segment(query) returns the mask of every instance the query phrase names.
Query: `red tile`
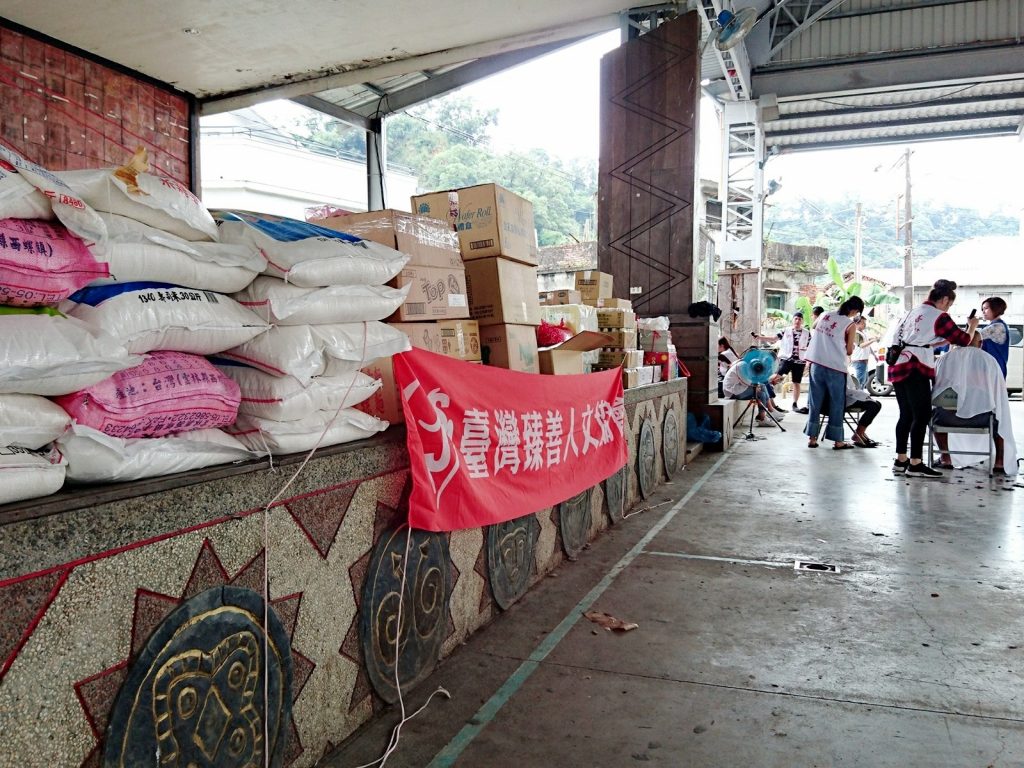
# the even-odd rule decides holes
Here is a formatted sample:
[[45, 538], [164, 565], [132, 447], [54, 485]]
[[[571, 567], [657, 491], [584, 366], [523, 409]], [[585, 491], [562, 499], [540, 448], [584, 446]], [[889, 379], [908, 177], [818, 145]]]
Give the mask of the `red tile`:
[[66, 79], [79, 83], [84, 83], [86, 69], [84, 59], [73, 54], [67, 53], [65, 60], [65, 75]]
[[46, 135], [47, 125], [44, 120], [34, 118], [30, 118], [26, 116], [23, 122], [22, 140], [27, 143], [40, 145], [44, 145], [46, 141]]

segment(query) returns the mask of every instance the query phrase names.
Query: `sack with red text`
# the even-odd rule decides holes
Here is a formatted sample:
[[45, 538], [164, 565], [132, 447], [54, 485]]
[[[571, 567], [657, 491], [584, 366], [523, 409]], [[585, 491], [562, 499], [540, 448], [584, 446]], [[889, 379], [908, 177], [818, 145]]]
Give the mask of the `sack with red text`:
[[106, 262], [109, 268], [109, 278], [92, 281], [92, 285], [146, 281], [162, 282], [186, 287], [226, 293], [231, 293], [244, 289], [266, 266], [266, 261], [256, 246], [204, 241], [189, 241], [124, 216], [107, 213], [99, 213], [108, 230], [108, 243], [101, 260]]
[[317, 411], [305, 418], [293, 421], [278, 421], [245, 415], [240, 416], [234, 425], [225, 428], [225, 432], [235, 437], [253, 452], [259, 454], [280, 455], [310, 451], [315, 447], [323, 447], [350, 442], [370, 437], [386, 429], [389, 423], [358, 410], [345, 408], [340, 411]]
[[168, 434], [221, 427], [232, 423], [237, 416], [240, 394], [238, 385], [203, 358], [178, 352], [153, 352], [140, 365], [118, 373], [106, 380], [79, 392], [56, 398], [56, 402], [80, 425], [89, 427], [110, 436], [124, 438], [160, 437]]
[[53, 306], [92, 281], [109, 275], [107, 265], [97, 261], [81, 239], [59, 223], [27, 219], [0, 219], [0, 304], [21, 307]]
[[13, 446], [0, 447], [0, 505], [48, 495], [60, 490], [64, 482], [67, 463], [59, 450], [52, 448], [37, 451]]
[[11, 218], [47, 220], [53, 220], [55, 216], [49, 201], [43, 193], [23, 178], [12, 165], [0, 159], [0, 219]]
[[165, 437], [126, 439], [109, 436], [88, 427], [74, 425], [56, 444], [67, 460], [67, 479], [78, 482], [122, 482], [166, 475], [222, 464], [240, 462], [256, 457], [238, 441], [217, 428], [169, 435]]
[[189, 241], [218, 239], [217, 225], [200, 200], [183, 184], [167, 177], [151, 172], [146, 150], [140, 147], [127, 164], [117, 168], [71, 171], [61, 172], [58, 177], [94, 210], [126, 216]]
[[327, 324], [382, 320], [390, 316], [405, 300], [412, 285], [400, 288], [372, 285], [331, 286], [319, 288], [302, 288], [273, 277], [261, 276], [244, 290], [233, 295], [241, 305], [253, 310], [262, 318], [275, 325]]
[[270, 327], [254, 313], [225, 295], [153, 282], [140, 282], [91, 287], [78, 291], [61, 304], [61, 311], [119, 339], [130, 352], [141, 353], [156, 350], [168, 350], [203, 355], [216, 353], [243, 343], [266, 331]]

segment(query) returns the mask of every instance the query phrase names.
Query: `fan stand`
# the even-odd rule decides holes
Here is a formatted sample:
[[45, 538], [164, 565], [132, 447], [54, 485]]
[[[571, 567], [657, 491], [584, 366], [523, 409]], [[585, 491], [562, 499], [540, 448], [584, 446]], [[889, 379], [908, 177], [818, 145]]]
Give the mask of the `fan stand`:
[[[754, 434], [754, 421], [757, 413], [759, 401], [758, 397], [762, 385], [757, 383], [754, 387], [754, 396], [749, 400], [745, 409], [733, 424], [733, 429], [742, 421], [749, 410], [750, 416], [748, 431], [744, 438], [746, 441], [756, 441], [765, 439]], [[786, 431], [779, 421], [773, 416], [771, 412], [765, 409], [765, 414], [782, 433]]]

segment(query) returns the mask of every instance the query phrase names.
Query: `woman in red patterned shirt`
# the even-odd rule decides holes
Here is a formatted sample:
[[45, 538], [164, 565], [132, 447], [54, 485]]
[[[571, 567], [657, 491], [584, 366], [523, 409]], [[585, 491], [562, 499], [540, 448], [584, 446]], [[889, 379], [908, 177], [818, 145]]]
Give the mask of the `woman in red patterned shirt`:
[[980, 337], [974, 334], [980, 318], [969, 319], [967, 333], [960, 329], [947, 312], [955, 300], [957, 283], [947, 280], [938, 280], [934, 284], [925, 302], [909, 312], [897, 329], [894, 341], [906, 344], [895, 364], [889, 367], [889, 379], [893, 384], [900, 412], [896, 428], [896, 445], [897, 457], [893, 466], [893, 473], [932, 479], [942, 477], [942, 473], [928, 466], [922, 460], [924, 440], [932, 407], [931, 383], [935, 376], [934, 348], [948, 343], [960, 346], [980, 346]]

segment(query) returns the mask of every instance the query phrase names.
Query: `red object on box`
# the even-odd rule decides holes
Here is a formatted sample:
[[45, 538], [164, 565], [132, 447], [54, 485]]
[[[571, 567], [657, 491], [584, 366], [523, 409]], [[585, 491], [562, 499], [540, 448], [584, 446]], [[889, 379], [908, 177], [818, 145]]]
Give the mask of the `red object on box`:
[[[662, 381], [665, 381], [677, 378], [676, 371], [678, 365], [676, 352], [663, 352], [649, 351], [644, 353], [644, 365], [659, 365], [662, 369]], [[688, 375], [688, 370], [685, 375]]]

